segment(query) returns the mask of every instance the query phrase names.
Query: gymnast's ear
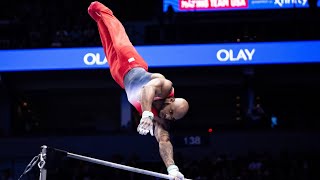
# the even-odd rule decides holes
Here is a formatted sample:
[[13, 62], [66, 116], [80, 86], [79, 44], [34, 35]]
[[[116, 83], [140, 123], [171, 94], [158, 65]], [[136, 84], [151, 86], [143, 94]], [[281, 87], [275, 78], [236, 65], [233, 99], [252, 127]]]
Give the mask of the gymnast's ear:
[[175, 100], [175, 98], [173, 97], [168, 97], [170, 98], [166, 98], [164, 102], [164, 103], [169, 104], [173, 103]]

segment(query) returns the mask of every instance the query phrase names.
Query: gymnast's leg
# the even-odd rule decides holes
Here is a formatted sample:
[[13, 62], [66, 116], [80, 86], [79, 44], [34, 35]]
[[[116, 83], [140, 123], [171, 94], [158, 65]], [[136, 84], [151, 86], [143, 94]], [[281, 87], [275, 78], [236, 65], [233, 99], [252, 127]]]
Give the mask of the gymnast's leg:
[[[110, 66], [110, 70], [113, 77], [118, 83], [119, 85], [123, 87], [123, 80], [124, 76], [131, 68], [136, 67], [144, 67], [147, 71], [147, 65], [146, 63], [133, 46], [127, 35], [127, 34], [121, 22], [114, 16], [112, 11], [104, 5], [99, 2], [95, 1], [90, 4], [88, 11], [90, 15], [97, 23], [100, 36], [102, 44]], [[128, 60], [134, 58], [134, 62]]]
[[100, 36], [105, 52], [108, 57], [108, 63], [112, 65], [112, 64], [116, 58], [116, 54], [118, 50], [122, 48], [120, 47], [128, 46], [132, 46], [132, 44], [129, 39], [121, 22], [114, 16], [112, 11], [108, 8], [99, 2], [96, 1], [91, 3], [88, 9], [88, 11], [90, 15], [97, 23]]

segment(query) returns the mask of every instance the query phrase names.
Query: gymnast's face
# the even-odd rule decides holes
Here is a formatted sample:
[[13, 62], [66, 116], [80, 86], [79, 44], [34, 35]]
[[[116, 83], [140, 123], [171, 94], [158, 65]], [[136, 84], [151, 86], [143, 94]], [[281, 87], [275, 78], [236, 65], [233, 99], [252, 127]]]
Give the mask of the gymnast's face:
[[174, 121], [180, 119], [185, 116], [189, 108], [188, 102], [185, 99], [181, 98], [166, 98], [164, 102], [163, 108], [160, 110], [159, 115], [160, 118]]

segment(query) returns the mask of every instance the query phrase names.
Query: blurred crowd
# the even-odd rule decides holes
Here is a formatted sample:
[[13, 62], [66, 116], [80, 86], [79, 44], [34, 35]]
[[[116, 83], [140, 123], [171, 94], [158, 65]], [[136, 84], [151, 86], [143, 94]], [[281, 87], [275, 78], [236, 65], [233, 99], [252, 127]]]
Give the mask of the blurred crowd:
[[[290, 154], [286, 152], [279, 152], [279, 154], [273, 155], [266, 153], [257, 153], [251, 152], [244, 156], [226, 155], [226, 154], [214, 156], [214, 155], [204, 157], [198, 160], [193, 160], [180, 154], [176, 154], [176, 162], [179, 166], [185, 177], [196, 180], [288, 180], [315, 180], [320, 178], [320, 174], [317, 170], [320, 164], [318, 153], [294, 153]], [[112, 180], [118, 180], [122, 179], [133, 180], [154, 180], [158, 178], [149, 176], [89, 163], [82, 161], [68, 159], [55, 168], [48, 170], [48, 179], [89, 180], [101, 180], [105, 179]], [[167, 173], [165, 168], [162, 162], [144, 162], [138, 157], [134, 155], [127, 159], [120, 155], [114, 155], [110, 161], [117, 163], [139, 168], [161, 173]], [[36, 166], [34, 170], [27, 174], [23, 179], [30, 180], [37, 179], [39, 175], [39, 171]], [[2, 176], [2, 180], [10, 180], [13, 178], [10, 174], [10, 170], [4, 170]]]
[[[219, 14], [218, 12], [207, 14], [195, 14], [189, 13], [178, 14], [169, 8], [167, 12], [162, 13], [161, 2], [156, 1], [152, 3], [148, 1], [127, 2], [123, 1], [116, 2], [100, 1], [111, 8], [116, 16], [122, 21], [134, 45], [148, 44], [202, 43], [219, 42], [273, 41], [282, 40], [292, 40], [315, 39], [320, 38], [316, 24], [318, 18], [309, 15], [305, 15], [305, 11], [293, 11], [286, 14], [279, 11], [273, 11], [261, 13], [259, 12], [254, 13], [250, 12], [237, 11], [232, 14]], [[43, 1], [37, 0], [30, 2], [21, 2], [9, 1], [7, 6], [1, 6], [0, 26], [2, 33], [0, 35], [0, 49], [35, 48], [62, 47], [74, 47], [101, 46], [99, 35], [96, 25], [90, 18], [87, 13], [87, 8], [90, 2], [66, 1]], [[132, 26], [126, 24], [127, 23], [136, 24]], [[275, 17], [270, 17], [271, 13]]]
[[32, 3], [28, 2], [20, 2], [18, 3], [12, 2], [8, 4], [9, 8], [3, 7], [5, 17], [0, 25], [4, 32], [0, 34], [1, 39], [0, 44], [2, 48], [30, 48], [53, 47], [82, 46], [88, 46], [96, 44], [96, 37], [98, 38], [95, 31], [96, 29], [93, 23], [90, 23], [85, 10], [81, 12], [77, 3], [65, 3], [61, 4], [54, 2], [32, 1]]
[[[159, 44], [190, 43], [227, 42], [290, 40], [320, 39], [319, 28], [316, 23], [320, 18], [310, 18], [306, 21], [297, 14], [293, 14], [287, 20], [257, 21], [230, 21], [222, 22], [210, 20], [222, 18], [220, 16], [212, 14], [206, 17], [207, 21], [200, 22], [199, 17], [204, 20], [206, 16], [180, 15], [170, 10], [166, 13], [159, 13], [163, 7], [142, 9], [138, 13], [132, 3], [122, 7], [124, 0], [110, 4], [115, 13], [123, 23], [133, 44]], [[39, 0], [29, 1], [13, 1], [6, 1], [6, 5], [0, 6], [0, 49], [78, 47], [101, 46], [99, 34], [95, 23], [88, 15], [86, 9], [90, 2], [81, 2], [73, 0], [67, 1], [43, 1]], [[315, 180], [320, 178], [317, 168], [320, 164], [319, 154], [306, 152], [295, 154], [284, 153], [274, 154], [250, 152], [247, 156], [226, 155], [213, 155], [194, 160], [181, 154], [176, 154], [175, 159], [185, 177], [197, 180], [307, 180]], [[121, 179], [140, 180], [156, 179], [152, 177], [73, 160], [65, 160], [62, 164], [48, 171], [49, 179], [88, 180], [100, 180], [104, 179], [117, 180]], [[115, 155], [110, 161], [166, 174], [166, 170], [162, 162], [144, 162], [141, 157], [133, 156], [127, 159], [120, 155]], [[256, 127], [270, 127], [270, 121], [266, 126], [264, 110], [257, 109], [247, 114], [247, 119], [253, 122], [263, 122], [259, 124], [250, 123]], [[12, 168], [0, 169], [0, 180], [8, 180], [17, 179], [14, 174], [16, 170]], [[38, 179], [39, 172], [37, 167], [22, 179], [30, 180]], [[144, 23], [133, 23], [137, 21]], [[279, 10], [272, 13], [279, 13]], [[134, 1], [138, 3], [143, 1]], [[255, 120], [262, 119], [262, 121]]]

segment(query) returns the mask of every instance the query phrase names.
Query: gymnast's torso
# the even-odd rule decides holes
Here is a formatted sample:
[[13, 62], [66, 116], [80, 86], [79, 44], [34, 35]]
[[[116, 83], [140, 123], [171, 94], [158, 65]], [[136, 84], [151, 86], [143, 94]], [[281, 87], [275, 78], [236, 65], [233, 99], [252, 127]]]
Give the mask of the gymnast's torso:
[[[124, 81], [125, 90], [127, 95], [128, 100], [136, 109], [139, 112], [140, 116], [142, 113], [142, 109], [140, 101], [141, 95], [141, 91], [143, 87], [144, 86], [150, 81], [152, 80], [152, 73], [147, 72], [145, 69], [139, 67], [131, 69], [125, 76]], [[158, 110], [156, 110], [153, 106], [152, 109], [152, 113], [156, 116], [158, 116]], [[155, 97], [154, 100], [158, 100], [163, 98], [157, 97]], [[169, 96], [173, 96], [173, 88], [172, 91]]]

